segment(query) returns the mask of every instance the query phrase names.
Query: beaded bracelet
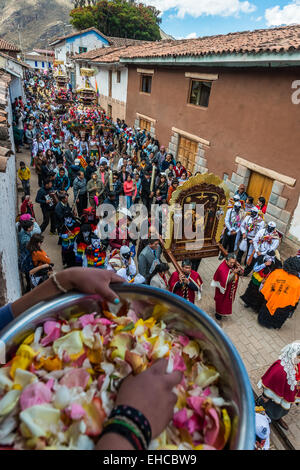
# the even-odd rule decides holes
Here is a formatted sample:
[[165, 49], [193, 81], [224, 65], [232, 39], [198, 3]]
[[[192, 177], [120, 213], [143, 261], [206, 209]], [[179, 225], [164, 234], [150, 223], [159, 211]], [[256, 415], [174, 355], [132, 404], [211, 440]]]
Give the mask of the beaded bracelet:
[[139, 439], [132, 430], [127, 427], [123, 421], [122, 424], [120, 424], [116, 422], [112, 422], [110, 423], [105, 425], [100, 437], [100, 438], [106, 434], [111, 433], [113, 433], [118, 434], [127, 439], [128, 442], [132, 445], [135, 450], [146, 450]]
[[123, 416], [117, 415], [119, 416], [110, 419], [105, 423], [104, 427], [109, 426], [107, 425], [114, 424], [123, 425], [129, 429], [130, 431], [134, 433], [137, 438], [140, 442], [144, 450], [146, 450], [148, 446], [147, 445], [146, 441], [143, 434], [136, 424], [134, 423], [129, 419], [124, 416]]
[[148, 448], [151, 441], [152, 435], [151, 427], [149, 422], [145, 416], [141, 412], [134, 408], [129, 406], [123, 405], [119, 405], [113, 409], [110, 415], [110, 418], [117, 417], [125, 417], [127, 418], [136, 425], [143, 435], [145, 440]]

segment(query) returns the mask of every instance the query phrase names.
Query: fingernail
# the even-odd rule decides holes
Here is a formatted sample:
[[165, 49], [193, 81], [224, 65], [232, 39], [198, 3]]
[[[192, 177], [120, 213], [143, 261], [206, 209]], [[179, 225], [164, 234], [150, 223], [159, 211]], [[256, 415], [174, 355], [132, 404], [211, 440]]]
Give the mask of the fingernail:
[[120, 299], [119, 298], [115, 298], [114, 300], [114, 304], [119, 304], [120, 303]]

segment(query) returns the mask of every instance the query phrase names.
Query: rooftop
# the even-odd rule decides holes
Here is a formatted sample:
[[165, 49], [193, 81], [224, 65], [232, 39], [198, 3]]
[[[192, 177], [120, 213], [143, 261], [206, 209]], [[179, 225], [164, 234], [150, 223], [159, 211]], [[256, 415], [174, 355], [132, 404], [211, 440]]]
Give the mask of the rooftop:
[[110, 44], [110, 41], [108, 37], [106, 36], [100, 31], [96, 28], [92, 27], [90, 28], [89, 28], [71, 33], [67, 35], [55, 38], [50, 44], [50, 46], [52, 46], [64, 41], [67, 39], [83, 34], [90, 32], [94, 32], [98, 34], [108, 41]]
[[21, 50], [20, 48], [9, 42], [1, 38], [0, 39], [0, 49], [1, 51], [5, 51], [20, 52]]
[[122, 58], [143, 58], [193, 56], [219, 55], [222, 54], [259, 54], [263, 52], [276, 53], [300, 51], [300, 25], [294, 25], [283, 27], [233, 33], [225, 35], [219, 35], [203, 37], [197, 39], [175, 40], [166, 40], [154, 42], [128, 48], [120, 54]]

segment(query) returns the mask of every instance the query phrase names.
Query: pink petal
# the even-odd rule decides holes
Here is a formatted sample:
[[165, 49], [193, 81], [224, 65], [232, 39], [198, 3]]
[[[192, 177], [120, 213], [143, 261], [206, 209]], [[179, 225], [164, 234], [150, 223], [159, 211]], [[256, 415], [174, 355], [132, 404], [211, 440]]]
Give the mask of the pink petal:
[[60, 330], [61, 326], [58, 322], [50, 321], [46, 321], [44, 325], [44, 331], [47, 336], [45, 337], [41, 340], [41, 344], [42, 346], [46, 346], [52, 343], [60, 337]]
[[184, 371], [186, 370], [186, 366], [182, 357], [179, 353], [176, 353], [174, 356], [174, 362], [173, 371], [177, 371], [176, 370], [180, 371]]
[[188, 337], [186, 336], [181, 336], [183, 335], [179, 336], [179, 338], [178, 338], [180, 343], [183, 347], [187, 346], [187, 345], [189, 342], [190, 341]]
[[209, 387], [207, 387], [204, 391], [203, 389], [202, 396], [208, 397], [206, 396], [209, 396], [211, 393], [211, 391]]
[[67, 409], [67, 411], [71, 419], [76, 420], [81, 419], [86, 413], [85, 411], [80, 404], [74, 403], [72, 403]]
[[174, 414], [173, 419], [173, 425], [179, 429], [184, 427], [188, 419], [187, 413], [187, 409], [185, 407]]
[[48, 380], [46, 384], [46, 387], [50, 390], [52, 390], [53, 386], [55, 382], [56, 381], [52, 378]]
[[194, 432], [202, 430], [203, 426], [203, 424], [201, 424], [201, 420], [198, 418], [200, 417], [195, 414], [193, 414], [191, 418], [188, 419], [186, 427], [187, 427], [188, 432], [192, 435]]
[[88, 325], [91, 324], [93, 325], [95, 322], [94, 314], [87, 314], [85, 315], [84, 315], [79, 318], [79, 322], [82, 328], [83, 328]]
[[101, 323], [103, 325], [108, 326], [113, 324], [113, 322], [106, 318], [99, 318], [101, 319], [96, 319], [95, 322], [97, 323]]
[[20, 405], [22, 410], [24, 410], [35, 405], [39, 405], [45, 403], [50, 403], [52, 399], [52, 394], [48, 387], [42, 382], [38, 382], [30, 385], [25, 388], [22, 392], [20, 398]]
[[90, 376], [88, 372], [84, 369], [80, 368], [82, 369], [73, 369], [67, 372], [61, 379], [59, 383], [68, 387], [69, 388], [77, 387], [81, 387], [85, 389], [89, 380]]
[[210, 445], [214, 445], [217, 439], [219, 432], [220, 426], [219, 421], [219, 417], [217, 412], [214, 408], [210, 408], [206, 417], [205, 441], [205, 442]]
[[81, 368], [83, 364], [83, 363], [87, 357], [86, 353], [83, 354], [78, 358], [74, 361], [73, 361], [71, 365], [73, 366], [71, 367], [74, 367]]
[[194, 396], [187, 398], [187, 403], [190, 408], [196, 412], [199, 416], [204, 417], [204, 412], [202, 408], [203, 402], [204, 404], [205, 399], [204, 397]]
[[127, 314], [128, 319], [129, 317], [135, 324], [138, 320], [138, 318], [134, 310], [130, 309]]
[[98, 378], [97, 382], [97, 386], [98, 390], [101, 390], [103, 383], [105, 379], [105, 375], [100, 375]]

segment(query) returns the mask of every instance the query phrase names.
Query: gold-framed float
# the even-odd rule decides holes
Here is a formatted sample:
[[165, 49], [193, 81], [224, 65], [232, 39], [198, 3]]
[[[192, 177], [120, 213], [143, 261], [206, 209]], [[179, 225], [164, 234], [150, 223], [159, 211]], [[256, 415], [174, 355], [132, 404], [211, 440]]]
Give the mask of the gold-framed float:
[[[177, 190], [173, 192], [170, 202], [170, 210], [168, 216], [166, 234], [164, 242], [164, 249], [168, 252], [172, 254], [176, 261], [180, 261], [187, 258], [191, 260], [218, 256], [220, 248], [219, 243], [224, 226], [225, 214], [227, 208], [229, 197], [229, 189], [224, 181], [216, 175], [212, 173], [205, 173], [190, 177], [186, 182], [179, 186]], [[181, 218], [182, 222], [188, 219], [192, 225], [192, 230], [196, 233], [197, 224], [202, 224], [202, 232], [201, 239], [197, 239], [191, 240], [185, 237], [184, 230], [179, 235], [175, 232], [180, 225], [174, 223], [174, 216]], [[196, 204], [203, 205], [203, 212], [201, 216], [197, 218]]]

